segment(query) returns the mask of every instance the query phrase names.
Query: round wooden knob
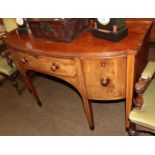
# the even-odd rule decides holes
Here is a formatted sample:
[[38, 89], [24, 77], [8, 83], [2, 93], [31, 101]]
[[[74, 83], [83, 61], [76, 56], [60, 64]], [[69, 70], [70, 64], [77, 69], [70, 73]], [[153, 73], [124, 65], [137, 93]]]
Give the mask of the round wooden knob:
[[53, 71], [57, 71], [55, 70], [59, 69], [59, 65], [55, 63], [53, 63], [51, 69]]
[[101, 80], [102, 87], [103, 86], [107, 86], [109, 84], [110, 80], [108, 77], [103, 77]]
[[28, 62], [28, 60], [24, 58], [23, 57], [20, 61], [24, 64]]
[[101, 66], [104, 67], [105, 67], [106, 63], [105, 62], [101, 62]]

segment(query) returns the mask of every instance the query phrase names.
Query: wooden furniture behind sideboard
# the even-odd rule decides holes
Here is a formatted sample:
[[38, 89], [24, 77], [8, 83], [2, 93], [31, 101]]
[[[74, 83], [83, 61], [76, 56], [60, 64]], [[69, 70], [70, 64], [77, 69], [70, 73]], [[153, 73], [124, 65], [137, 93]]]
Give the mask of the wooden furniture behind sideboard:
[[[30, 78], [26, 74], [28, 70], [31, 70], [43, 73], [62, 79], [66, 81], [72, 85], [78, 90], [81, 95], [83, 102], [86, 115], [90, 128], [94, 130], [94, 122], [92, 108], [90, 100], [113, 100], [126, 99], [126, 116], [125, 114], [126, 122], [126, 129], [129, 125], [128, 117], [131, 110], [132, 101], [133, 97], [133, 87], [135, 82], [144, 68], [148, 60], [148, 47], [150, 30], [151, 26], [151, 22], [127, 22], [129, 32], [128, 36], [117, 43], [108, 41], [101, 39], [93, 37], [91, 33], [91, 29], [87, 30], [80, 35], [74, 40], [72, 42], [68, 43], [49, 41], [43, 39], [35, 38], [30, 35], [26, 35], [20, 36], [16, 31], [12, 31], [5, 39], [5, 43], [8, 45], [10, 52], [15, 62], [29, 89], [32, 93], [40, 106], [41, 104], [40, 100]], [[104, 124], [104, 117], [102, 122]]]

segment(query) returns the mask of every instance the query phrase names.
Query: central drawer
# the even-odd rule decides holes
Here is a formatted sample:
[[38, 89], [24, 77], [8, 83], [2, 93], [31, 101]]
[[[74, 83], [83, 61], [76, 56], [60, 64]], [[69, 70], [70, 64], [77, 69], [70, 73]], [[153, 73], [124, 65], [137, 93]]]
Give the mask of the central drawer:
[[113, 100], [125, 98], [126, 82], [126, 57], [121, 57], [117, 58], [104, 58], [98, 59], [84, 60], [82, 61], [84, 77], [87, 91], [87, 94], [89, 99], [102, 100]]
[[32, 69], [36, 71], [40, 71], [45, 72], [50, 74], [54, 74], [64, 76], [75, 77], [76, 75], [76, 71], [74, 59], [68, 58], [63, 58], [49, 57], [37, 55], [32, 55], [20, 52], [13, 52], [13, 56], [14, 56], [18, 64], [23, 68], [30, 69], [30, 70]]

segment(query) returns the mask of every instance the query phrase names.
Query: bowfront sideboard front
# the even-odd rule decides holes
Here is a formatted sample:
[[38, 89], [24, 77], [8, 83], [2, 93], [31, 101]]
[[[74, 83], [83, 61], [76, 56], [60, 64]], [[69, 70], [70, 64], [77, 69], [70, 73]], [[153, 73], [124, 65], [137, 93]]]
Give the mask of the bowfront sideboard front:
[[28, 88], [32, 93], [40, 106], [41, 104], [40, 100], [31, 80], [27, 74], [27, 71], [30, 70], [47, 74], [61, 79], [69, 83], [77, 89], [81, 96], [83, 103], [86, 115], [90, 128], [90, 129], [94, 129], [94, 124], [92, 108], [90, 100], [113, 100], [126, 99], [126, 116], [125, 114], [126, 122], [126, 129], [129, 125], [128, 117], [131, 110], [133, 94], [134, 94], [133, 89], [134, 84], [140, 74], [144, 68], [148, 60], [148, 47], [150, 30], [151, 26], [151, 22], [127, 22], [128, 30], [128, 37], [127, 37], [116, 43], [93, 37], [91, 33], [91, 29], [88, 29], [80, 34], [78, 37], [69, 43], [49, 41], [43, 39], [35, 38], [31, 35], [19, 35], [16, 30], [9, 33], [5, 39], [5, 43], [7, 44], [10, 54], [14, 60], [20, 73], [23, 77], [26, 83]]

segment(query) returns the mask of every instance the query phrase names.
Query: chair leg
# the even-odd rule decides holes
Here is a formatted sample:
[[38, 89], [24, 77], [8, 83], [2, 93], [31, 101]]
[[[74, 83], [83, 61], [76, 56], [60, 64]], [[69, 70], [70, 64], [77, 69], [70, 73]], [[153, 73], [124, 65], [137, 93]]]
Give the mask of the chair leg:
[[2, 80], [0, 80], [0, 85], [1, 83], [1, 82], [6, 81], [4, 80], [9, 79], [11, 82], [13, 86], [13, 88], [14, 86], [18, 94], [21, 94], [26, 87], [25, 85], [23, 88], [19, 89], [18, 84], [16, 80], [18, 75], [18, 71], [17, 71], [10, 76], [6, 75], [7, 74], [0, 73], [0, 75], [4, 76], [4, 79]]
[[[0, 85], [2, 85], [2, 84], [6, 79], [6, 78], [3, 74], [2, 76], [3, 76], [1, 80], [0, 78]], [[1, 76], [1, 73], [0, 75]]]
[[18, 94], [19, 94], [23, 91], [19, 89], [18, 84], [16, 80], [16, 75], [15, 74], [11, 76], [10, 75], [9, 79], [11, 82], [13, 86], [14, 87], [15, 87]]
[[131, 123], [129, 127], [128, 132], [129, 136], [138, 136], [139, 133], [137, 129], [136, 128], [136, 124], [132, 123]]

